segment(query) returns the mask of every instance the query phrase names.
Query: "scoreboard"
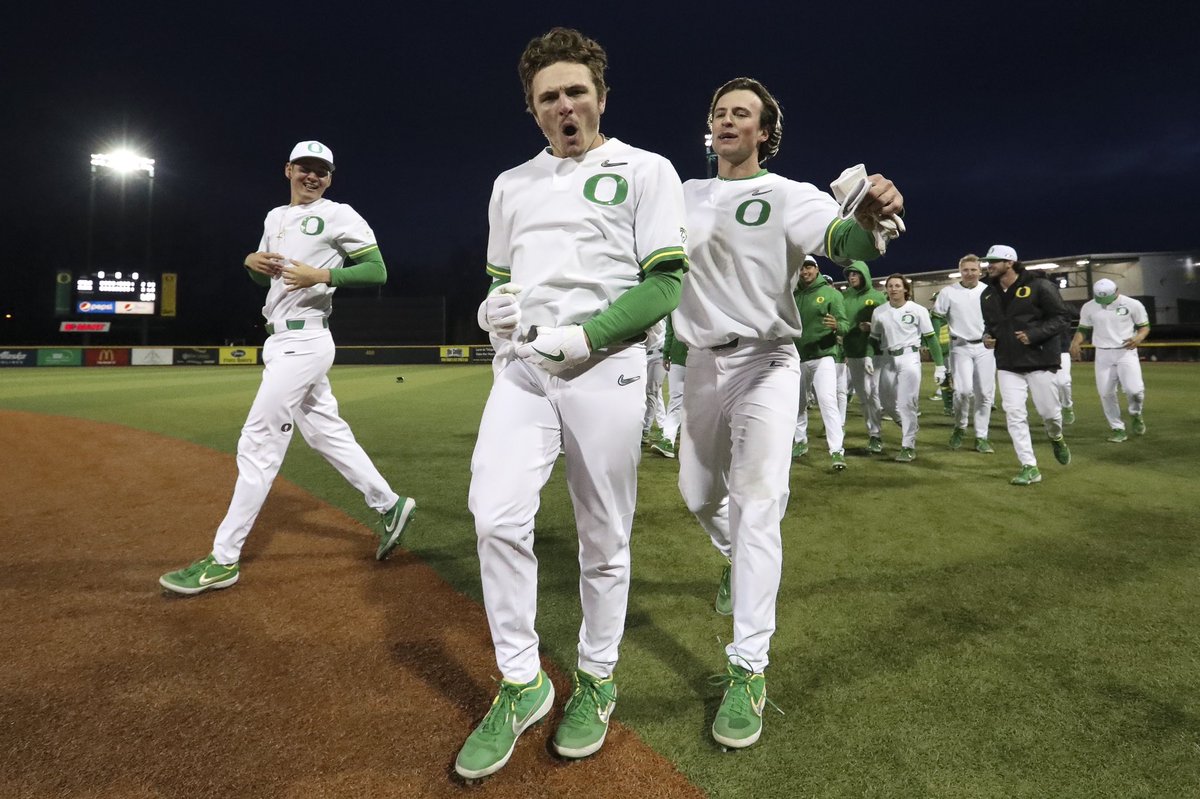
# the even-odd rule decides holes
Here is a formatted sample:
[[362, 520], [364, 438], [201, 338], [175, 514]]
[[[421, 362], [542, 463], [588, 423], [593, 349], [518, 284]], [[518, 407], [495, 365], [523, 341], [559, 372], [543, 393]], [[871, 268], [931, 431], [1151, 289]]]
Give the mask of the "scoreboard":
[[159, 300], [159, 276], [133, 272], [112, 272], [101, 270], [93, 273], [80, 275], [74, 279], [72, 313], [110, 315], [114, 314], [153, 315], [157, 312]]

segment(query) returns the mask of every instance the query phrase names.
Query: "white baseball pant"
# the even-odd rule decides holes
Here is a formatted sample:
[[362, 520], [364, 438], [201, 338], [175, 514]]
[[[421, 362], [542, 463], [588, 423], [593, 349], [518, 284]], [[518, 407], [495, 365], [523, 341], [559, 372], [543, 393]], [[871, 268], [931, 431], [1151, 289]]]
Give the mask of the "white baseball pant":
[[824, 426], [827, 445], [831, 454], [843, 450], [844, 437], [843, 412], [839, 409], [838, 396], [838, 379], [836, 365], [831, 355], [800, 362], [801, 386], [794, 435], [794, 442], [808, 441], [808, 410], [806, 400], [810, 387], [816, 398]]
[[663, 437], [672, 442], [676, 441], [680, 430], [687, 369], [686, 364], [678, 364], [672, 363], [667, 378], [668, 399], [665, 412], [663, 429]]
[[1002, 401], [1002, 407], [1006, 417], [1006, 425], [1019, 461], [1023, 465], [1037, 465], [1028, 422], [1027, 399], [1032, 396], [1034, 406], [1042, 420], [1047, 434], [1052, 439], [1061, 436], [1063, 431], [1061, 409], [1053, 372], [1042, 370], [1024, 373], [998, 370], [998, 378]]
[[790, 338], [776, 341], [756, 341], [723, 351], [690, 349], [688, 359], [689, 374], [685, 390], [680, 462], [679, 488], [686, 504], [721, 554], [732, 559], [733, 640], [726, 648], [727, 657], [759, 673], [767, 666], [769, 644], [776, 625], [775, 610], [782, 565], [781, 523], [790, 493], [791, 446], [787, 434], [792, 428], [801, 394], [798, 354]]
[[1103, 412], [1111, 429], [1126, 429], [1122, 418], [1117, 391], [1119, 386], [1127, 396], [1129, 414], [1140, 415], [1143, 410], [1145, 388], [1137, 350], [1120, 348], [1105, 349], [1097, 348], [1095, 352], [1095, 378]]
[[645, 387], [638, 378], [646, 374], [646, 356], [644, 344], [600, 350], [582, 365], [558, 377], [518, 359], [511, 362], [496, 376], [483, 412], [473, 458], [468, 504], [475, 520], [484, 600], [499, 670], [505, 680], [521, 683], [534, 679], [540, 667], [536, 625], [538, 564], [534, 551], [534, 525], [543, 489], [562, 448], [565, 452], [567, 485], [574, 509], [579, 551], [582, 622], [579, 633], [578, 667], [602, 679], [611, 675], [617, 661], [627, 607], [630, 572], [629, 542], [636, 499], [641, 424], [645, 409]]
[[868, 375], [865, 365], [867, 358], [846, 358], [846, 364], [849, 376], [849, 380], [860, 403], [867, 431], [869, 436], [877, 437], [881, 436], [881, 408], [879, 398], [877, 377], [872, 368], [872, 373]]
[[283, 462], [295, 426], [312, 449], [318, 452], [353, 486], [362, 493], [368, 506], [381, 513], [393, 506], [399, 498], [357, 442], [348, 424], [340, 417], [327, 375], [334, 358], [335, 346], [329, 330], [285, 330], [268, 337], [263, 349], [264, 369], [260, 387], [242, 429], [237, 448], [238, 477], [227, 513], [217, 530], [212, 551], [218, 563], [231, 564], [239, 561], [241, 550]]
[[662, 357], [662, 350], [659, 349], [652, 353], [648, 353], [647, 362], [646, 405], [642, 428], [644, 434], [649, 432], [656, 423], [661, 432], [665, 426], [665, 405], [663, 395], [663, 385], [667, 374]]
[[994, 402], [996, 371], [994, 350], [989, 349], [982, 343], [968, 343], [962, 340], [954, 341], [951, 353], [955, 427], [966, 429], [972, 421], [976, 438], [988, 439], [991, 413]]
[[1072, 381], [1071, 369], [1072, 361], [1070, 353], [1061, 353], [1059, 370], [1056, 374], [1056, 384], [1059, 396], [1060, 405], [1064, 408], [1073, 408]]
[[901, 447], [915, 448], [919, 426], [917, 412], [919, 408], [920, 388], [922, 373], [920, 354], [910, 350], [897, 355], [881, 356], [877, 358], [876, 365], [879, 377], [879, 394], [882, 407], [888, 410], [893, 418], [899, 420], [902, 432]]

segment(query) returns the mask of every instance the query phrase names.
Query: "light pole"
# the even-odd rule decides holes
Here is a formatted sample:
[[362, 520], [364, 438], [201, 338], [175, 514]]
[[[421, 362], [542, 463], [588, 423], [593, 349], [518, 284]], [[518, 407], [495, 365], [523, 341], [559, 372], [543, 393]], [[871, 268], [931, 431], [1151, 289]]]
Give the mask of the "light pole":
[[[105, 169], [119, 176], [123, 181], [125, 176], [132, 173], [144, 172], [147, 176], [147, 212], [145, 236], [145, 271], [151, 274], [152, 250], [152, 229], [153, 193], [155, 170], [155, 159], [145, 157], [130, 150], [122, 148], [109, 153], [91, 153], [91, 178], [89, 192], [87, 247], [85, 266], [89, 275], [93, 272], [95, 198], [96, 186], [100, 169]], [[141, 325], [142, 343], [147, 343], [148, 331], [148, 319], [143, 316]], [[122, 207], [124, 203], [124, 193], [122, 185]]]

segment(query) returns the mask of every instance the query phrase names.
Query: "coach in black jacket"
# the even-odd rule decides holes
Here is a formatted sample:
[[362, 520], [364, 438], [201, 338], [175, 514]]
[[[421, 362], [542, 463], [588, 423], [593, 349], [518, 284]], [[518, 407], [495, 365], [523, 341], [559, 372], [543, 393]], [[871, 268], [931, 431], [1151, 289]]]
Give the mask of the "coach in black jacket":
[[995, 244], [982, 260], [990, 262], [989, 285], [980, 298], [984, 322], [984, 344], [995, 350], [999, 387], [1008, 430], [1022, 468], [1010, 483], [1025, 487], [1041, 481], [1028, 424], [1027, 401], [1030, 394], [1052, 444], [1056, 458], [1063, 466], [1070, 462], [1070, 452], [1063, 437], [1062, 413], [1055, 378], [1060, 365], [1059, 335], [1069, 326], [1070, 316], [1054, 282], [1026, 274], [1013, 248]]

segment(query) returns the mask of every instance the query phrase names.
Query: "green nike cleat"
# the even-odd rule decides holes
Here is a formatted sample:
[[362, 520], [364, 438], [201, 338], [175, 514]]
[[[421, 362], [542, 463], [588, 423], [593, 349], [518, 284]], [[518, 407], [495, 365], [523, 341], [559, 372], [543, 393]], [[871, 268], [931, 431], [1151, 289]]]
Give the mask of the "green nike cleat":
[[162, 575], [159, 581], [162, 587], [174, 593], [185, 595], [195, 595], [205, 591], [230, 587], [238, 581], [240, 572], [238, 564], [224, 565], [216, 562], [214, 555], [210, 554], [182, 569]]
[[722, 574], [714, 604], [714, 609], [718, 614], [727, 616], [733, 614], [733, 605], [731, 591], [731, 560], [727, 559], [722, 571]]
[[739, 749], [749, 747], [760, 738], [762, 730], [762, 716], [766, 701], [765, 676], [729, 662], [726, 673], [713, 676], [712, 682], [725, 685], [725, 691], [712, 726], [712, 737], [725, 748]]
[[961, 448], [965, 431], [964, 428], [955, 427], [952, 431], [949, 441], [949, 447], [953, 450], [957, 450]]
[[808, 453], [809, 449], [807, 441], [801, 441], [799, 442], [795, 442], [792, 451], [792, 458], [795, 459], [802, 457]]
[[838, 472], [845, 471], [847, 467], [843, 449], [838, 451], [831, 453], [832, 467], [833, 471]]
[[600, 678], [578, 669], [574, 675], [572, 696], [566, 703], [563, 716], [553, 739], [554, 750], [562, 757], [573, 758], [587, 757], [600, 749], [604, 742], [617, 697], [617, 690], [613, 677]]
[[519, 736], [527, 729], [545, 717], [552, 707], [554, 696], [553, 686], [544, 671], [540, 671], [530, 683], [522, 684], [500, 681], [500, 689], [488, 713], [467, 739], [456, 758], [455, 771], [465, 779], [478, 779], [496, 772], [508, 762]]
[[1127, 441], [1128, 437], [1126, 431], [1122, 428], [1113, 428], [1110, 434], [1105, 440], [1112, 443], [1121, 443]]
[[1146, 426], [1141, 414], [1136, 414], [1131, 416], [1131, 428], [1134, 435], [1140, 436], [1146, 434]]
[[899, 453], [895, 456], [894, 460], [898, 462], [910, 462], [914, 461], [916, 457], [915, 448], [907, 447], [901, 447]]
[[381, 515], [381, 527], [376, 555], [376, 561], [384, 561], [399, 544], [410, 521], [415, 517], [416, 505], [415, 500], [409, 497], [400, 497], [393, 507]]
[[1068, 425], [1072, 424], [1077, 420], [1072, 406], [1064, 406], [1062, 409], [1062, 420], [1064, 425]]
[[995, 450], [986, 438], [977, 438], [975, 444], [975, 451], [984, 454], [994, 454]]
[[1023, 465], [1018, 475], [1010, 480], [1010, 484], [1020, 486], [1027, 486], [1036, 483], [1041, 482], [1042, 478], [1041, 474], [1037, 466], [1033, 465]]
[[872, 454], [881, 454], [883, 451], [883, 445], [880, 437], [876, 436], [870, 436], [867, 447], [868, 452]]
[[1063, 465], [1068, 465], [1071, 461], [1071, 453], [1063, 437], [1061, 436], [1056, 439], [1051, 439], [1052, 444], [1055, 457], [1058, 462]]

